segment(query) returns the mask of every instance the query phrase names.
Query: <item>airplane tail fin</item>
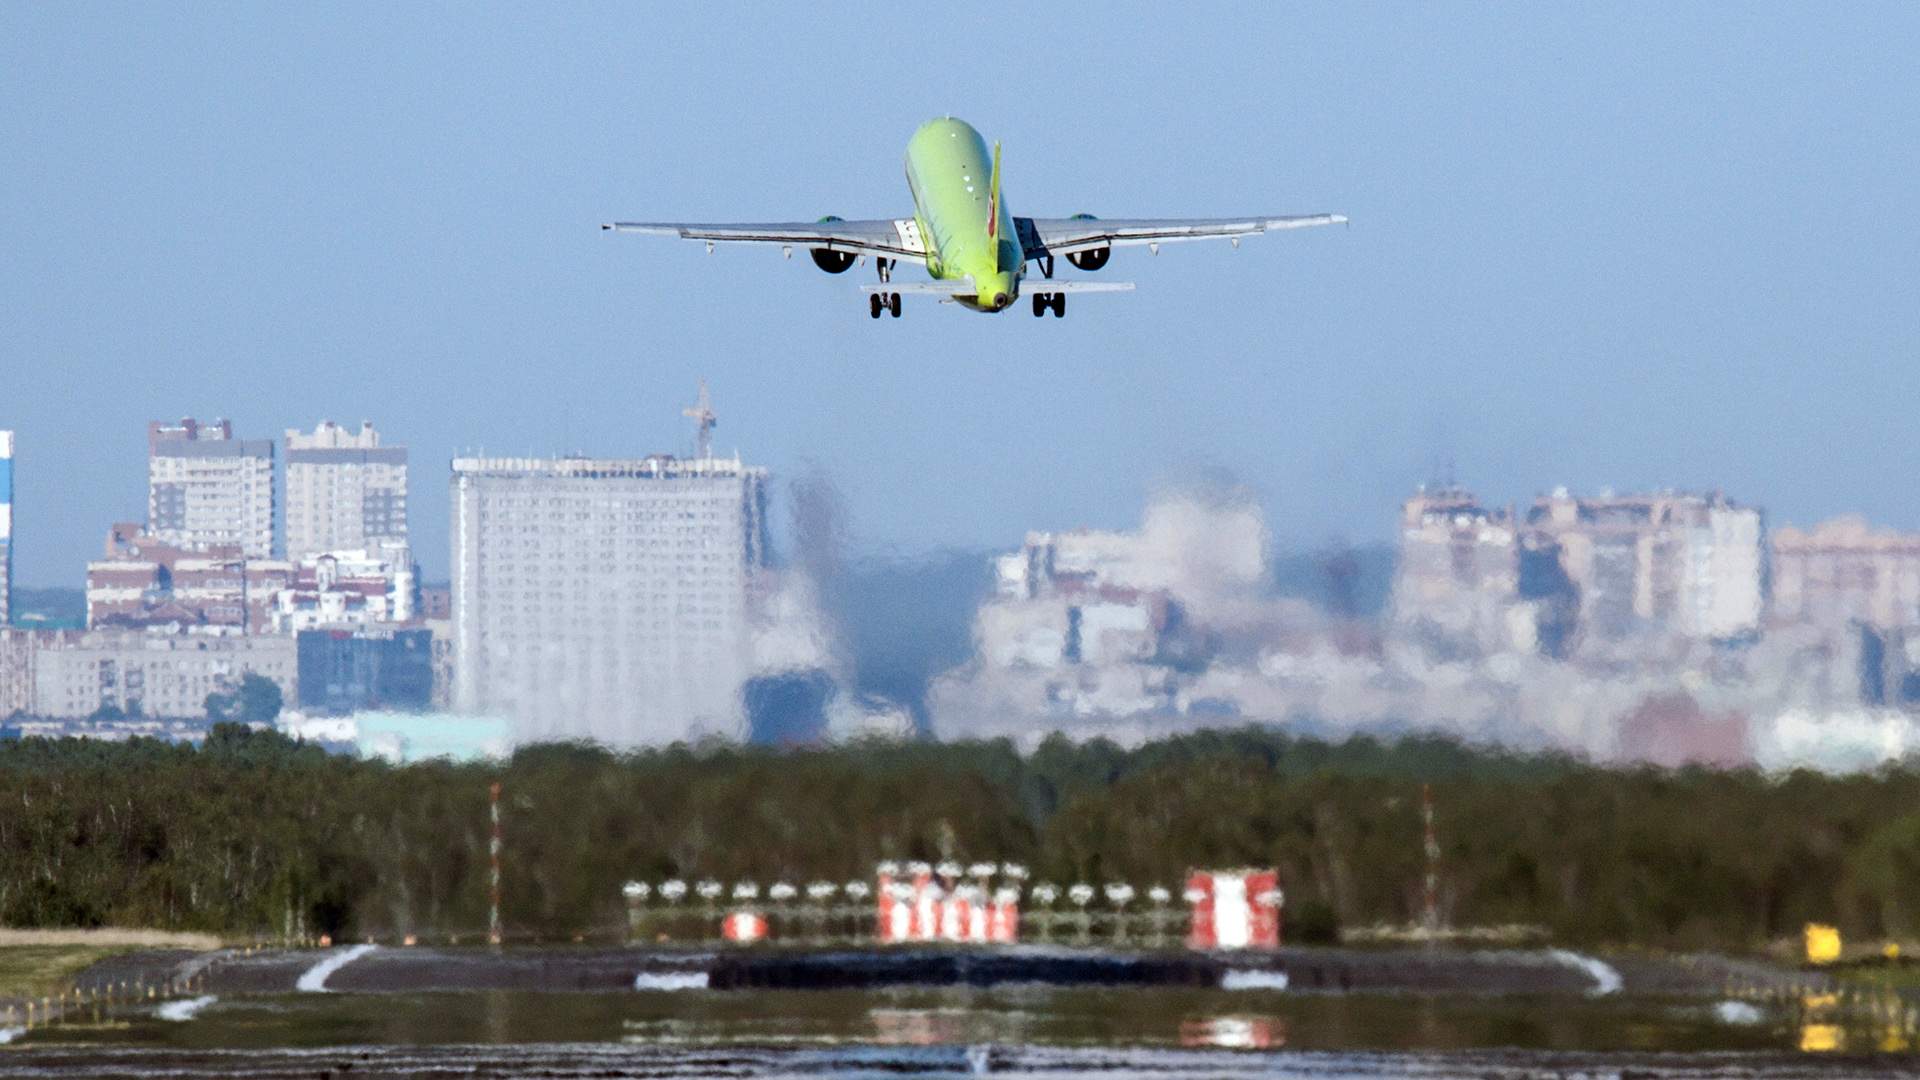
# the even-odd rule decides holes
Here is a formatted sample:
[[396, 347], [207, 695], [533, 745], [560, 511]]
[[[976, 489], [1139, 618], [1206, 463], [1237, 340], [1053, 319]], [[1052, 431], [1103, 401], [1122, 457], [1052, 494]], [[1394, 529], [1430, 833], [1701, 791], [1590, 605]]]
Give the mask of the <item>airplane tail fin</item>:
[[997, 225], [999, 214], [1001, 163], [1001, 145], [996, 141], [993, 150], [993, 158], [990, 178], [989, 219], [987, 225], [987, 234], [990, 240], [997, 240]]

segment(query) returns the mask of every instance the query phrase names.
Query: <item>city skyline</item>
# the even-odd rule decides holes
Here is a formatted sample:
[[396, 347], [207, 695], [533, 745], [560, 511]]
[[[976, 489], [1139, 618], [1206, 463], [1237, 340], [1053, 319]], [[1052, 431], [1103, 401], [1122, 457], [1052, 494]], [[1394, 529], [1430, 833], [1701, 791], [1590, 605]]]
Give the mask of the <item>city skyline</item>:
[[[1443, 490], [1459, 482], [1455, 461], [1433, 462], [1429, 473], [1413, 473], [1399, 490], [1385, 493], [1374, 508], [1375, 528], [1368, 530], [1283, 531], [1271, 528], [1270, 502], [1260, 481], [1217, 466], [1141, 479], [1134, 502], [1117, 508], [1113, 519], [1064, 521], [1051, 517], [1016, 525], [1009, 534], [901, 548], [855, 534], [852, 557], [911, 557], [949, 552], [991, 553], [1017, 544], [1027, 532], [1125, 527], [1156, 495], [1170, 493], [1204, 494], [1230, 487], [1252, 495], [1268, 513], [1273, 555], [1282, 556], [1349, 546], [1381, 549], [1395, 546], [1399, 515], [1393, 508], [1408, 490]], [[448, 526], [453, 510], [439, 482], [409, 472], [407, 445], [380, 446], [381, 453], [392, 453], [404, 485], [397, 512], [401, 530], [398, 542], [406, 543], [420, 567], [423, 581], [444, 583], [451, 579], [445, 546], [420, 548], [410, 537], [415, 532], [452, 538]], [[1730, 488], [1707, 477], [1698, 484], [1637, 487], [1604, 483], [1586, 489], [1543, 479], [1527, 489], [1523, 480], [1510, 490], [1474, 480], [1468, 484], [1479, 501], [1489, 507], [1517, 506], [1574, 492], [1584, 497], [1611, 498], [1616, 492], [1638, 495], [1723, 495]], [[580, 448], [537, 450], [516, 454], [489, 454], [478, 446], [455, 452], [442, 475], [452, 476], [454, 462], [463, 457], [509, 456], [535, 458], [666, 456], [686, 461], [698, 458], [698, 429], [686, 420], [689, 407], [668, 396], [658, 412], [675, 414], [661, 426], [678, 431], [680, 437], [638, 442], [625, 453]], [[246, 430], [223, 414], [213, 423], [229, 427], [233, 444], [269, 448], [274, 463], [272, 543], [290, 558], [294, 527], [288, 512], [293, 498], [286, 465], [292, 456], [285, 438], [313, 438], [296, 427], [284, 428], [283, 438], [247, 438]], [[1837, 521], [1858, 519], [1875, 528], [1905, 532], [1918, 527], [1873, 517], [1860, 507], [1838, 506], [1819, 518], [1784, 517], [1763, 493], [1741, 491], [1739, 499], [1763, 515], [1766, 531], [1817, 529]], [[86, 524], [87, 547], [79, 552], [63, 551], [59, 564], [73, 563], [75, 571], [58, 579], [27, 580], [17, 569], [21, 535], [12, 536], [15, 565], [13, 587], [37, 590], [84, 586], [86, 564], [97, 556], [99, 529], [129, 516], [123, 513]], [[783, 505], [787, 491], [782, 482], [794, 476], [763, 465], [770, 477], [773, 508], [767, 524], [775, 557], [789, 556], [791, 523]], [[816, 463], [802, 462], [801, 473], [816, 481], [822, 478]], [[145, 488], [152, 488], [152, 460], [147, 461]], [[72, 527], [69, 514], [58, 516], [64, 532]], [[362, 438], [377, 425], [371, 420], [363, 420]], [[740, 451], [723, 440], [714, 450], [726, 445], [726, 457]], [[137, 461], [129, 473], [138, 480], [142, 471]], [[153, 499], [150, 489], [145, 499], [150, 519]], [[148, 429], [170, 421], [143, 421]], [[829, 476], [836, 487], [847, 477]], [[340, 425], [322, 418], [317, 426]], [[9, 460], [10, 472], [17, 472], [17, 464]], [[694, 393], [680, 395], [692, 402]]]
[[[768, 470], [736, 456], [468, 456], [449, 462], [458, 570], [447, 590], [424, 590], [411, 552], [406, 448], [383, 440], [373, 422], [284, 429], [287, 496], [281, 497], [274, 440], [248, 439], [229, 419], [148, 421], [148, 521], [111, 523], [101, 558], [87, 563], [86, 629], [23, 628], [5, 633], [0, 698], [48, 728], [124, 710], [129, 729], [187, 731], [178, 713], [256, 674], [319, 715], [291, 714], [331, 739], [380, 706], [486, 719], [518, 741], [579, 736], [622, 748], [709, 737], [816, 740], [915, 729], [948, 737], [1106, 736], [1128, 744], [1157, 734], [1249, 720], [1349, 727], [1404, 723], [1517, 746], [1557, 746], [1609, 760], [1639, 756], [1648, 731], [1660, 732], [1659, 761], [1786, 762], [1826, 745], [1828, 766], [1871, 760], [1876, 739], [1920, 742], [1920, 536], [1851, 515], [1769, 531], [1763, 505], [1726, 490], [1551, 493], [1502, 506], [1443, 476], [1404, 499], [1385, 609], [1355, 604], [1359, 561], [1322, 548], [1318, 590], [1286, 584], [1266, 512], [1247, 486], [1224, 480], [1153, 492], [1136, 529], [1030, 528], [1020, 549], [981, 555], [964, 655], [939, 644], [910, 659], [853, 643], [876, 612], [852, 608], [835, 492], [811, 476], [794, 484], [792, 561], [770, 558]], [[914, 635], [946, 635], [959, 594], [925, 577], [896, 598]], [[700, 447], [719, 416], [703, 383], [682, 417]]]
[[[1077, 36], [1104, 57], [1147, 57], [1170, 45], [1210, 56], [1143, 81], [1127, 61], [1072, 72], [1091, 109], [1068, 124], [1023, 88], [904, 83], [878, 103], [861, 80], [813, 61], [849, 24], [808, 12], [714, 65], [704, 14], [562, 12], [447, 26], [427, 13], [365, 9], [362, 18], [311, 23], [297, 12], [70, 17], [15, 7], [0, 15], [0, 128], [22, 163], [0, 229], [19, 257], [0, 270], [17, 316], [0, 329], [9, 374], [2, 425], [20, 433], [18, 581], [35, 587], [75, 582], [101, 522], [132, 516], [137, 426], [153, 417], [219, 413], [255, 436], [332, 418], [374, 417], [414, 454], [416, 547], [431, 578], [445, 578], [447, 505], [431, 474], [459, 452], [636, 454], [691, 449], [677, 415], [704, 374], [724, 418], [716, 437], [784, 478], [818, 472], [840, 488], [860, 550], [1005, 547], [1030, 527], [1123, 526], [1155, 485], [1222, 468], [1259, 492], [1271, 526], [1290, 547], [1389, 538], [1392, 500], [1449, 462], [1487, 498], [1507, 503], [1562, 484], [1582, 491], [1726, 488], [1766, 505], [1776, 525], [1857, 512], [1895, 529], [1920, 527], [1920, 497], [1885, 480], [1920, 466], [1904, 406], [1920, 388], [1912, 294], [1920, 257], [1904, 151], [1920, 133], [1906, 50], [1920, 13], [1890, 4], [1840, 20], [1781, 4], [1730, 21], [1706, 9], [1618, 15], [1617, 10], [1235, 12], [1233, 26], [1263, 49], [1223, 52], [1205, 14], [1176, 28], [1036, 12], [1032, 33]], [[1004, 140], [1025, 213], [1227, 212], [1256, 194], [1275, 207], [1338, 204], [1355, 222], [1339, 235], [1244, 247], [1230, 273], [1195, 277], [1189, 254], [1129, 255], [1105, 271], [1140, 283], [1132, 300], [1061, 321], [984, 324], [937, 311], [877, 328], [806, 260], [681, 250], [610, 244], [596, 227], [611, 214], [857, 216], [898, 211], [896, 131], [960, 109]], [[989, 49], [1001, 30], [938, 14], [932, 31], [964, 48]], [[1109, 175], [1096, 205], [1065, 205], [1096, 171]], [[906, 27], [882, 12], [860, 23], [881, 36]]]

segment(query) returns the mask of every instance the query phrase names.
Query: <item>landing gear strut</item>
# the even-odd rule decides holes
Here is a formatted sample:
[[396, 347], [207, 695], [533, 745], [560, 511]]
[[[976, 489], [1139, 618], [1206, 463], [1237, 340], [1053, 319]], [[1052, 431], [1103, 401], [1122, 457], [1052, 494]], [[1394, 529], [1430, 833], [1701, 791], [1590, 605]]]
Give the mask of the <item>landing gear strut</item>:
[[1043, 317], [1050, 308], [1055, 318], [1064, 317], [1066, 297], [1065, 293], [1056, 292], [1054, 293], [1036, 293], [1032, 295], [1032, 312], [1035, 317]]
[[[896, 292], [881, 292], [870, 294], [870, 318], [879, 319], [884, 310], [896, 319], [900, 316], [902, 305], [901, 294]], [[896, 260], [876, 256], [875, 263], [879, 280], [883, 284], [890, 283], [892, 270]]]

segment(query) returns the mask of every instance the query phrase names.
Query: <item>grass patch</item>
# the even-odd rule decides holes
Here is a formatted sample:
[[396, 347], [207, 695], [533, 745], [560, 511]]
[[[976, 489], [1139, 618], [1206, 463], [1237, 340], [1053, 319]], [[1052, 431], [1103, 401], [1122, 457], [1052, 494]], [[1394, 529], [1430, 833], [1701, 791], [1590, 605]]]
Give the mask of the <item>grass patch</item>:
[[211, 934], [134, 928], [102, 927], [81, 929], [16, 929], [0, 928], [0, 948], [20, 946], [108, 946], [125, 949], [132, 948], [212, 950], [221, 947], [221, 941]]
[[21, 945], [0, 947], [0, 998], [37, 998], [57, 995], [72, 984], [77, 974], [103, 959], [130, 950], [125, 946], [99, 945]]
[[1900, 990], [1920, 988], [1920, 963], [1906, 958], [1890, 959], [1875, 957], [1830, 965], [1826, 970], [1837, 979], [1850, 984]]

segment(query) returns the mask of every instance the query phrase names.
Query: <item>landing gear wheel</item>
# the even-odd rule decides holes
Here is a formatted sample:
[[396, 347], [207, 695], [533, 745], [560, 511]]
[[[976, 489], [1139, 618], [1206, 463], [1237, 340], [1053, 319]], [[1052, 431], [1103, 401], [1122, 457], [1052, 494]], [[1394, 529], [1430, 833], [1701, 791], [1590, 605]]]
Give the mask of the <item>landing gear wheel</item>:
[[902, 296], [898, 293], [893, 293], [888, 296], [887, 307], [890, 313], [891, 317], [896, 318], [900, 317], [902, 308]]
[[1053, 315], [1057, 318], [1064, 317], [1066, 302], [1067, 297], [1065, 293], [1056, 293], [1052, 295], [1051, 304]]
[[1048, 294], [1040, 293], [1034, 293], [1031, 298], [1032, 313], [1036, 318], [1044, 316], [1049, 305]]
[[874, 319], [880, 319], [883, 305], [883, 299], [879, 293], [869, 294], [870, 304], [870, 317]]

